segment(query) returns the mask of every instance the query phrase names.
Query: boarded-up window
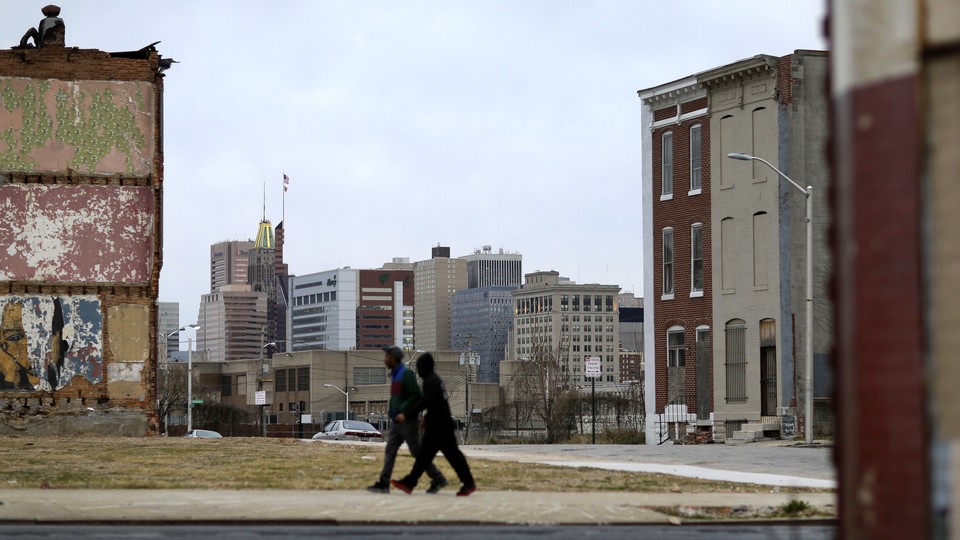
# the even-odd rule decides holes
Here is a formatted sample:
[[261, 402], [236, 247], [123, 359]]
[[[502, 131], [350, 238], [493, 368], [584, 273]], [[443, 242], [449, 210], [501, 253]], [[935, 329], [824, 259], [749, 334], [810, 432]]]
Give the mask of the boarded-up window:
[[769, 230], [770, 224], [769, 215], [764, 212], [760, 212], [753, 215], [753, 266], [754, 286], [767, 286], [769, 283], [768, 273], [769, 257], [771, 250], [770, 241], [771, 235]]
[[386, 370], [381, 367], [354, 367], [354, 384], [358, 385], [385, 384], [386, 382]]
[[722, 289], [726, 291], [734, 289], [735, 285], [735, 270], [734, 265], [736, 261], [733, 237], [733, 228], [734, 222], [733, 218], [726, 218], [721, 221], [721, 233], [720, 237], [721, 251], [721, 273]]
[[309, 391], [310, 387], [309, 372], [309, 367], [301, 367], [297, 369], [298, 373], [297, 390], [300, 391]]
[[731, 403], [741, 403], [747, 401], [746, 386], [746, 347], [745, 340], [746, 332], [745, 321], [738, 319], [733, 319], [726, 324], [725, 331], [725, 356], [726, 390], [726, 402]]

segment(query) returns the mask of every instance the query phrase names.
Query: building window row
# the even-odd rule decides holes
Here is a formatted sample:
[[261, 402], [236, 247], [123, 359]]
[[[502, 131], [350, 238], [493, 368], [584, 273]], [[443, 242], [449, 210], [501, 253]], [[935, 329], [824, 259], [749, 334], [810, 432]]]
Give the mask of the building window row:
[[[690, 174], [688, 195], [695, 195], [701, 193], [702, 189], [702, 131], [701, 124], [690, 127], [689, 138], [689, 167]], [[674, 192], [674, 135], [672, 131], [666, 131], [661, 137], [661, 200], [667, 200], [672, 199]]]

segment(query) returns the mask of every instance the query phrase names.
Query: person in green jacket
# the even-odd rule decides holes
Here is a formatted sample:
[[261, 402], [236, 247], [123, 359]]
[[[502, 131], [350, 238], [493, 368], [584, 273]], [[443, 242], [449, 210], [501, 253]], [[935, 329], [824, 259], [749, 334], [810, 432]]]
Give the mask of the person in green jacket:
[[[406, 442], [412, 456], [416, 458], [420, 449], [419, 422], [415, 421], [396, 422], [396, 415], [416, 404], [421, 399], [421, 391], [416, 379], [416, 375], [403, 364], [404, 353], [398, 346], [384, 348], [384, 364], [390, 371], [390, 399], [388, 405], [388, 413], [392, 423], [386, 441], [384, 464], [378, 481], [366, 488], [373, 493], [389, 493], [390, 481], [398, 450], [402, 443]], [[449, 483], [432, 462], [425, 472], [431, 480], [427, 493], [437, 493]]]

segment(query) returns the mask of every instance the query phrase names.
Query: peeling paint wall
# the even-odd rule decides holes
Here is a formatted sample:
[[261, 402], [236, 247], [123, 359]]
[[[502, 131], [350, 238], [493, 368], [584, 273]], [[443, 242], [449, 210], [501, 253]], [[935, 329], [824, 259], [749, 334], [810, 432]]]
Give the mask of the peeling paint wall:
[[21, 184], [0, 187], [0, 253], [3, 259], [0, 269], [0, 280], [15, 280], [78, 283], [91, 282], [120, 283], [144, 283], [150, 280], [153, 246], [153, 231], [155, 207], [153, 191], [147, 187], [43, 185]]
[[159, 71], [159, 53], [151, 47], [117, 55], [93, 49], [50, 46], [32, 49], [0, 50], [0, 345], [0, 434], [68, 435], [77, 433], [140, 436], [156, 433], [157, 299], [162, 258], [162, 226], [163, 158], [161, 114], [164, 76]]
[[99, 383], [103, 376], [102, 317], [99, 299], [89, 296], [41, 297], [0, 296], [0, 389], [31, 392], [38, 390], [49, 392], [63, 388], [76, 376], [81, 376], [91, 383]]
[[152, 171], [153, 164], [154, 112], [153, 85], [145, 82], [123, 81], [78, 81], [42, 80], [19, 77], [0, 77], [0, 171], [33, 171], [54, 173], [107, 174], [121, 173], [131, 176], [148, 176]]

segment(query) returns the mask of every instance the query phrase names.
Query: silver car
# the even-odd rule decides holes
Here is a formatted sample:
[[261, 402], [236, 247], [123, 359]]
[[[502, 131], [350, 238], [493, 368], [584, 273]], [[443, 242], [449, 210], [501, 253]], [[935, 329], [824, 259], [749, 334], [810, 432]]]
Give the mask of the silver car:
[[365, 422], [350, 420], [336, 420], [329, 423], [319, 432], [312, 437], [315, 440], [345, 440], [383, 442], [383, 435], [372, 425]]
[[221, 434], [215, 431], [199, 429], [195, 429], [188, 432], [183, 437], [190, 438], [194, 438], [217, 439], [222, 438]]

